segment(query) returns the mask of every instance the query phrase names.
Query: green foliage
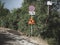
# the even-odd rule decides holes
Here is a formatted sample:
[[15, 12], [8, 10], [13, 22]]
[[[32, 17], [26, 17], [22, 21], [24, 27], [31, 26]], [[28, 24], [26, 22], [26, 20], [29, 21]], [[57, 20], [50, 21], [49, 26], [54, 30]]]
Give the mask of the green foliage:
[[[35, 20], [35, 25], [33, 26], [33, 35], [37, 36], [36, 35], [39, 36], [40, 34], [43, 38], [55, 38], [55, 39], [58, 39], [60, 36], [58, 36], [60, 34], [59, 31], [60, 30], [60, 18], [58, 13], [57, 10], [50, 10], [50, 15], [47, 15], [47, 6], [45, 5], [46, 0], [40, 0], [40, 1], [34, 0], [32, 1], [32, 0], [24, 0], [22, 11], [23, 10], [22, 12], [23, 12], [23, 13], [20, 14], [24, 15], [24, 17], [26, 16], [26, 18], [22, 18], [22, 20], [26, 20], [26, 21], [23, 21], [18, 24], [22, 24], [20, 25], [20, 30], [22, 30], [22, 32], [24, 32], [28, 34], [28, 33], [31, 33], [28, 31], [27, 30], [30, 30], [30, 27], [29, 26], [31, 25], [25, 26], [26, 24], [29, 24], [24, 22], [28, 22], [28, 20], [30, 16], [28, 16], [28, 8], [27, 8], [31, 3], [33, 5], [36, 7], [35, 13], [36, 12], [36, 15], [34, 16], [34, 20]], [[54, 6], [52, 6], [52, 9], [54, 8]], [[57, 40], [57, 42], [55, 42], [56, 43], [59, 41]], [[23, 27], [21, 25], [24, 25]], [[50, 40], [54, 42], [53, 40]], [[27, 10], [25, 11], [25, 10]], [[27, 17], [29, 17], [27, 18]], [[57, 34], [57, 33], [59, 33]], [[25, 12], [25, 13], [24, 12]], [[24, 14], [23, 14], [24, 13]], [[26, 15], [27, 15], [27, 16]], [[23, 22], [23, 23], [22, 23]], [[25, 27], [24, 27], [25, 26]], [[29, 27], [29, 28], [28, 27]], [[28, 33], [27, 33], [28, 32]], [[60, 40], [60, 39], [59, 39]], [[52, 44], [53, 45], [53, 44]]]
[[[60, 14], [58, 14], [57, 10], [56, 10], [53, 9], [54, 7], [55, 6], [49, 6], [52, 7], [52, 8], [53, 10], [51, 10], [50, 8], [50, 15], [47, 15], [47, 6], [45, 4], [46, 0], [39, 0], [41, 1], [33, 0], [24, 0], [24, 3], [23, 3], [21, 8], [19, 8], [12, 10], [12, 13], [10, 13], [10, 11], [8, 9], [4, 8], [4, 4], [0, 2], [0, 26], [3, 27], [7, 27], [13, 29], [14, 29], [14, 25], [13, 24], [15, 23], [13, 22], [18, 21], [15, 25], [18, 24], [18, 30], [19, 30], [27, 35], [30, 35], [31, 33], [31, 25], [28, 24], [28, 22], [31, 16], [29, 14], [29, 9], [28, 8], [30, 4], [34, 5], [36, 9], [35, 11], [36, 13], [33, 17], [35, 21], [35, 23], [36, 24], [32, 25], [33, 29], [32, 31], [33, 31], [32, 35], [35, 36], [40, 36], [45, 39], [46, 38], [48, 38], [48, 43], [51, 45], [57, 45], [58, 44], [59, 45], [60, 40], [59, 42], [60, 38], [60, 15], [59, 17]], [[3, 10], [4, 10], [4, 11], [3, 12]], [[17, 26], [16, 25], [16, 27], [17, 27]]]

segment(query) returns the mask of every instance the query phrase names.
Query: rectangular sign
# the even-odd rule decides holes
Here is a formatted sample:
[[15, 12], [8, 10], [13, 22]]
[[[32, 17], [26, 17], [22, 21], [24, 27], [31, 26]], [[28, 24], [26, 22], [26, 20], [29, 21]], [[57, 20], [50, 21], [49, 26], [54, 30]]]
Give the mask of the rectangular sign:
[[35, 15], [35, 11], [29, 11], [29, 15]]

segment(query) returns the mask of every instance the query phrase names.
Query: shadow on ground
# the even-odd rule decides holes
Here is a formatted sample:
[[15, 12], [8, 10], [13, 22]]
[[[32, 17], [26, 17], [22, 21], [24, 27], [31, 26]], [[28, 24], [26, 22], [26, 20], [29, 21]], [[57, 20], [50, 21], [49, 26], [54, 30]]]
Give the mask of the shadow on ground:
[[10, 37], [8, 36], [10, 35], [4, 34], [0, 34], [0, 45], [10, 45], [12, 44], [8, 44], [7, 41], [14, 41], [16, 40]]
[[18, 31], [14, 30], [7, 30], [7, 32], [12, 33], [12, 34], [21, 36], [21, 35]]

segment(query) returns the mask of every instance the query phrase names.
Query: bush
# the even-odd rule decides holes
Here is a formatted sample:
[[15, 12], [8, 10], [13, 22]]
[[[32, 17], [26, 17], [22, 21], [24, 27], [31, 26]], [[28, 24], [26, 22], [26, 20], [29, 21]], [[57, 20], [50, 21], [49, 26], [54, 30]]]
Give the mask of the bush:
[[51, 38], [49, 39], [48, 40], [48, 44], [51, 45], [57, 45], [57, 42], [55, 38]]

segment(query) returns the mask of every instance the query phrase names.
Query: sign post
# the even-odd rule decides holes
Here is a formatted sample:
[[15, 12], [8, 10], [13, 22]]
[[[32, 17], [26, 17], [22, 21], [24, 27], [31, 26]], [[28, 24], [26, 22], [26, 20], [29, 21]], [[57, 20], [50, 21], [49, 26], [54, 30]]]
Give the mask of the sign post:
[[48, 8], [46, 9], [48, 9], [47, 13], [48, 17], [47, 17], [45, 26], [46, 26], [48, 18], [50, 14], [50, 6], [53, 4], [52, 1], [47, 1], [47, 4]]
[[35, 24], [35, 21], [33, 19], [33, 15], [35, 15], [35, 7], [32, 5], [30, 5], [29, 8], [29, 15], [31, 15], [31, 17], [28, 23], [29, 24], [31, 25], [31, 35], [29, 36], [32, 36], [33, 30], [33, 24]]

